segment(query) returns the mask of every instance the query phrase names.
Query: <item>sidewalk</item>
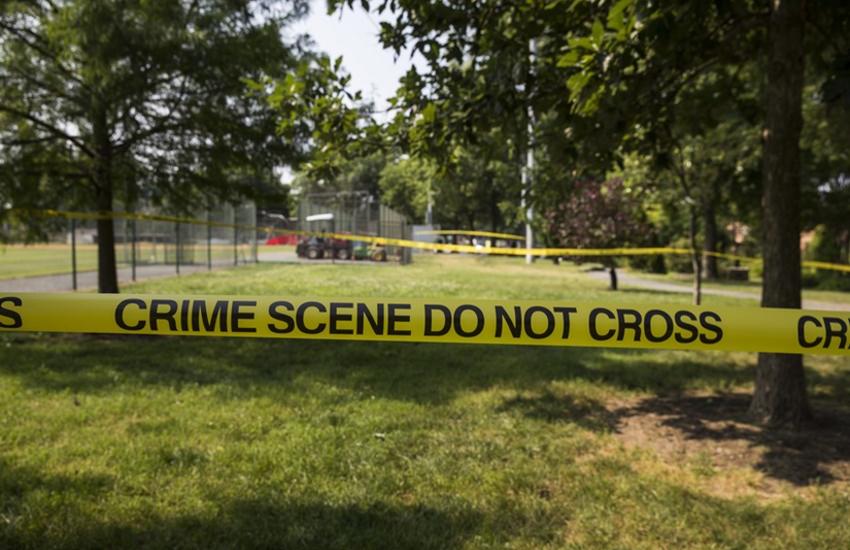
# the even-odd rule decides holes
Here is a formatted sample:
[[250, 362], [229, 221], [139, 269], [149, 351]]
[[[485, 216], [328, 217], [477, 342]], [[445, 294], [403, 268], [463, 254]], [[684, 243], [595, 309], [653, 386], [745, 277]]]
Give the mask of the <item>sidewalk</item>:
[[[618, 269], [617, 274], [621, 286], [628, 286], [643, 289], [667, 292], [693, 294], [693, 287], [674, 283], [644, 279], [627, 272]], [[760, 293], [702, 287], [702, 295], [713, 295], [760, 302], [761, 297]], [[839, 311], [850, 311], [850, 304], [818, 301], [803, 299], [802, 308], [807, 309]], [[609, 281], [609, 275], [607, 271], [588, 271], [588, 276], [600, 280]]]

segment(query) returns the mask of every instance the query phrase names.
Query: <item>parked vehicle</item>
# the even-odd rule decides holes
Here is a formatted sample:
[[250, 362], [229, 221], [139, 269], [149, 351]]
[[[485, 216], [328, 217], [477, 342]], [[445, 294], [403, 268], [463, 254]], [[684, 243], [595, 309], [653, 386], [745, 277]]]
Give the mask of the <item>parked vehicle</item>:
[[298, 237], [295, 235], [286, 234], [282, 235], [275, 235], [269, 236], [265, 243], [267, 245], [297, 245]]
[[373, 261], [382, 262], [387, 261], [387, 254], [386, 250], [383, 246], [377, 245], [370, 250], [370, 259]]
[[312, 236], [303, 238], [299, 241], [296, 247], [296, 252], [297, 256], [313, 260], [325, 258], [330, 259], [334, 258], [342, 260], [346, 260], [352, 258], [352, 242], [340, 239], [334, 239]]
[[386, 249], [381, 245], [371, 245], [362, 241], [356, 241], [353, 243], [352, 256], [354, 260], [368, 260], [382, 262], [387, 260], [387, 256]]

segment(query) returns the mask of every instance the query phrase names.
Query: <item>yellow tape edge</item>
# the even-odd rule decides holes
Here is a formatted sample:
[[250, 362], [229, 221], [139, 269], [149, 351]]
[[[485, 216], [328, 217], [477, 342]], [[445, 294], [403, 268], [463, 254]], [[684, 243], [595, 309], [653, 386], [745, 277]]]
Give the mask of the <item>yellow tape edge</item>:
[[[560, 256], [589, 257], [663, 255], [692, 255], [692, 249], [668, 247], [649, 247], [592, 249], [570, 248], [502, 248], [434, 243], [361, 235], [280, 229], [279, 228], [217, 222], [172, 216], [122, 212], [82, 212], [51, 210], [12, 209], [12, 211], [24, 212], [36, 216], [73, 218], [90, 220], [105, 219], [116, 219], [158, 221], [199, 225], [208, 225], [212, 227], [233, 228], [255, 231], [259, 229], [274, 234], [303, 236], [328, 237], [341, 240], [360, 241], [378, 245], [400, 247], [439, 252], [447, 252], [489, 255], [516, 256], [556, 257]], [[805, 268], [830, 270], [850, 273], [850, 265], [816, 261], [804, 261], [800, 264]], [[761, 259], [716, 252], [703, 251], [705, 255], [753, 264], [760, 263]]]
[[425, 230], [416, 232], [419, 234], [424, 235], [457, 235], [462, 236], [466, 235], [471, 236], [477, 236], [498, 238], [508, 240], [513, 240], [524, 241], [526, 237], [519, 235], [477, 230]]
[[612, 300], [601, 301], [489, 300], [378, 298], [304, 298], [288, 296], [246, 296], [134, 295], [27, 293], [0, 293], [0, 332], [41, 332], [176, 335], [192, 336], [452, 343], [689, 350], [699, 350], [850, 355], [850, 313], [784, 309], [766, 309], [757, 307], [703, 307], [648, 304], [626, 304]]

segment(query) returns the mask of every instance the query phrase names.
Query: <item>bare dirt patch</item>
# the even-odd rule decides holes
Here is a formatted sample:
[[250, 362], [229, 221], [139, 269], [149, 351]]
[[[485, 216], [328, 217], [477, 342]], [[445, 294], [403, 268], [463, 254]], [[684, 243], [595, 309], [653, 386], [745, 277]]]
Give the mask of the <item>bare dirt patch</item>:
[[742, 393], [667, 396], [612, 402], [606, 407], [610, 414], [611, 426], [618, 439], [626, 448], [650, 450], [655, 453], [668, 468], [696, 471], [703, 480], [706, 489], [715, 495], [728, 497], [749, 494], [759, 497], [770, 498], [790, 493], [804, 494], [819, 486], [850, 486], [850, 412], [825, 405], [815, 406], [816, 421], [800, 431], [767, 428], [751, 421], [747, 415], [749, 395]]

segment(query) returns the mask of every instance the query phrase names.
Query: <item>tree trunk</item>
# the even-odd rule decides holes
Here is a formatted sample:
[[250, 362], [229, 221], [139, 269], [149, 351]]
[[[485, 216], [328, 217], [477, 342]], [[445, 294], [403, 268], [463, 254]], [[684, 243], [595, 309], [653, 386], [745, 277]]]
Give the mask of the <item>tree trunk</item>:
[[[799, 308], [801, 304], [800, 201], [800, 154], [799, 143], [802, 124], [802, 92], [804, 68], [803, 36], [804, 24], [803, 0], [773, 0], [769, 24], [769, 34], [766, 95], [766, 126], [764, 132], [763, 198], [764, 224], [763, 247], [764, 268], [762, 296], [762, 307]], [[796, 427], [811, 417], [801, 355], [760, 353], [756, 371], [754, 395], [749, 412], [760, 421], [774, 425], [789, 424]]]
[[698, 248], [697, 237], [697, 215], [694, 207], [690, 206], [690, 231], [689, 231], [693, 272], [694, 276], [693, 303], [698, 306], [701, 305], [702, 275], [701, 257], [702, 253]]
[[[112, 150], [107, 123], [107, 112], [101, 101], [95, 97], [92, 101], [92, 122], [93, 138], [96, 152], [93, 181], [95, 192], [96, 206], [99, 212], [113, 212]], [[98, 293], [119, 293], [116, 264], [114, 228], [114, 219], [108, 219], [98, 219], [97, 224], [98, 252]]]
[[717, 252], [717, 225], [715, 204], [716, 198], [716, 184], [712, 182], [712, 193], [703, 206], [703, 212], [704, 244], [703, 273], [706, 280], [715, 280], [719, 278], [718, 264], [716, 256], [705, 254], [705, 252]]
[[612, 264], [609, 268], [610, 284], [609, 289], [614, 291], [618, 290], [618, 280], [616, 270], [616, 266]]
[[495, 232], [500, 225], [498, 202], [496, 187], [492, 177], [490, 177], [489, 186], [490, 184], [490, 213], [491, 221], [490, 225], [491, 231]]
[[[119, 293], [116, 264], [114, 229], [114, 221], [110, 219], [101, 219], [97, 220], [98, 253], [98, 293]], [[99, 212], [112, 212], [112, 191], [110, 187], [99, 186], [97, 192], [97, 206]]]

